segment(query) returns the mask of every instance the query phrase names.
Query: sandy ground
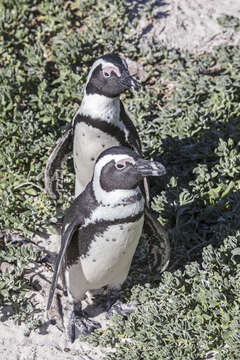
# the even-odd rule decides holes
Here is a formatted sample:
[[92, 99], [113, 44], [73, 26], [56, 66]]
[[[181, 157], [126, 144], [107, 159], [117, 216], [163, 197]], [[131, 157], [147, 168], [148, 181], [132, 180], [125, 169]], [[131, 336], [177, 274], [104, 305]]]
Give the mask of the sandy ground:
[[0, 324], [0, 332], [1, 336], [0, 343], [0, 356], [1, 360], [56, 360], [71, 360], [102, 359], [103, 354], [106, 350], [102, 351], [99, 349], [95, 349], [87, 344], [78, 342], [71, 344], [66, 341], [65, 334], [61, 332], [54, 326], [49, 327], [47, 334], [32, 333], [29, 337], [24, 336], [25, 326], [17, 327], [10, 322]]
[[[165, 44], [170, 48], [186, 49], [192, 52], [206, 51], [210, 51], [212, 47], [223, 43], [232, 44], [236, 44], [240, 39], [240, 31], [236, 32], [231, 28], [225, 28], [218, 23], [217, 19], [223, 15], [227, 15], [231, 16], [240, 17], [240, 0], [157, 0], [147, 1], [152, 4], [155, 16], [155, 20], [150, 23], [143, 17], [139, 26], [142, 31], [141, 41], [143, 46], [147, 46], [152, 40]], [[139, 4], [143, 1], [135, 1]], [[138, 6], [136, 4], [136, 11]]]
[[[78, 358], [80, 360], [101, 360], [104, 354], [109, 351], [113, 352], [113, 349], [107, 349], [95, 348], [84, 342], [76, 341], [72, 344], [68, 339], [65, 330], [70, 314], [71, 309], [61, 288], [56, 290], [57, 297], [55, 296], [52, 306], [48, 313], [45, 310], [42, 317], [43, 325], [38, 331], [29, 331], [27, 324], [19, 326], [8, 320], [6, 314], [9, 309], [7, 307], [0, 317], [0, 360], [55, 360], [70, 360]], [[33, 240], [37, 249], [43, 249], [47, 257], [47, 266], [45, 263], [41, 266], [29, 273], [28, 275], [32, 282], [38, 284], [39, 291], [31, 292], [28, 296], [33, 295], [37, 308], [46, 309], [47, 302], [52, 276], [53, 274], [51, 270], [54, 266], [56, 255], [60, 241], [59, 235], [55, 235], [48, 233], [36, 235]], [[93, 319], [100, 322], [103, 328], [106, 328], [107, 324], [103, 307], [101, 305], [92, 307], [88, 302], [84, 302], [83, 307]], [[56, 299], [58, 297], [64, 317], [60, 316], [59, 307]], [[53, 325], [51, 320], [56, 321]]]
[[[138, 31], [140, 32], [142, 46], [147, 46], [154, 40], [165, 44], [169, 47], [173, 47], [183, 49], [187, 49], [193, 52], [210, 51], [213, 46], [223, 43], [236, 44], [240, 39], [240, 32], [235, 32], [230, 28], [224, 28], [218, 24], [217, 19], [221, 15], [226, 14], [240, 17], [240, 0], [234, 0], [161, 0], [148, 0], [154, 5], [155, 20], [150, 22], [142, 18]], [[27, 338], [24, 334], [27, 326], [18, 326], [7, 320], [2, 316], [0, 324], [0, 359], [15, 360], [67, 360], [80, 359], [102, 360], [104, 353], [111, 350], [105, 349], [95, 348], [87, 344], [76, 341], [73, 345], [68, 342], [65, 334], [61, 326], [60, 318], [57, 319], [57, 325], [49, 325], [37, 332], [32, 332]], [[52, 273], [49, 269], [49, 267], [44, 267], [40, 271], [42, 276], [37, 278], [41, 285], [41, 289], [36, 296], [36, 300], [42, 308], [46, 308], [47, 296], [49, 290]], [[58, 240], [57, 236], [45, 237], [36, 236], [35, 240], [36, 244], [45, 248], [49, 254], [49, 262], [53, 264], [56, 251], [58, 246]], [[106, 326], [104, 314], [96, 317]], [[136, 2], [136, 13], [140, 4], [147, 2], [140, 0]], [[63, 305], [64, 306], [65, 299], [62, 295]], [[54, 316], [54, 309], [51, 315]]]

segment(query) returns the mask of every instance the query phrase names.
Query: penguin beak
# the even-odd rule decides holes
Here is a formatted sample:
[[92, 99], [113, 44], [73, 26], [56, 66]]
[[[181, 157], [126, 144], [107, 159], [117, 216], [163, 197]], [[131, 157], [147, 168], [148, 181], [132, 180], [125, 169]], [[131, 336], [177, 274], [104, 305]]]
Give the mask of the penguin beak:
[[136, 90], [140, 87], [140, 83], [138, 82], [137, 82], [127, 71], [123, 73], [119, 79], [119, 81], [122, 85], [128, 89], [132, 89]]
[[130, 76], [131, 86], [130, 88], [136, 90], [138, 90], [140, 87], [140, 83], [134, 79], [134, 78]]
[[145, 177], [146, 176], [161, 176], [166, 174], [166, 170], [164, 166], [161, 163], [153, 161], [141, 159], [138, 159], [136, 163], [137, 172], [141, 175]]

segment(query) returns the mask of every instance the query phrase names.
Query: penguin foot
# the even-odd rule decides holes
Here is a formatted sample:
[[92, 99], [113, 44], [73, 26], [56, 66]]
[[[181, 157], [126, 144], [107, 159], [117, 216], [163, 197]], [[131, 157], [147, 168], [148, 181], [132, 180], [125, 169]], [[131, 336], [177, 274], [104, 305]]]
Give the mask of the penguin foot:
[[122, 316], [126, 318], [133, 312], [135, 311], [136, 307], [132, 304], [126, 304], [122, 302], [119, 300], [117, 300], [110, 308], [107, 312], [106, 315], [106, 319], [109, 320], [113, 315], [117, 314]]
[[74, 304], [73, 312], [72, 312], [67, 330], [70, 341], [73, 343], [78, 336], [81, 335], [87, 335], [91, 333], [93, 331], [97, 329], [101, 328], [101, 324], [93, 320], [90, 320], [82, 310], [80, 304]]

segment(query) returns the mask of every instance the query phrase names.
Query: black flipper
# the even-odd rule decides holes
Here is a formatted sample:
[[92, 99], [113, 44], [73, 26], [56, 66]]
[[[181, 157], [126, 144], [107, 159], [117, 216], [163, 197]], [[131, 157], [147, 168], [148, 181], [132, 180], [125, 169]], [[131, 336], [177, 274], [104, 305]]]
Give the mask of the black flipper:
[[137, 131], [135, 126], [130, 118], [126, 112], [124, 108], [124, 106], [122, 102], [120, 100], [120, 118], [126, 127], [129, 132], [129, 137], [128, 135], [127, 141], [130, 147], [134, 150], [140, 154], [142, 153], [141, 146], [141, 142]]
[[67, 155], [73, 152], [73, 128], [71, 123], [67, 128], [63, 136], [58, 140], [56, 145], [50, 156], [49, 156], [45, 171], [45, 187], [46, 191], [52, 199], [59, 199], [59, 194], [57, 188], [58, 181], [57, 176], [57, 170], [61, 169], [61, 166], [65, 159], [66, 159]]
[[[142, 184], [140, 186], [142, 190], [145, 197], [145, 218], [143, 231], [148, 234], [150, 238], [149, 243], [149, 265], [152, 272], [161, 272], [165, 270], [168, 265], [169, 261], [170, 253], [170, 248], [167, 233], [154, 216], [151, 210], [150, 205], [150, 194], [148, 182], [147, 178], [145, 177]], [[121, 101], [120, 102], [120, 117], [126, 127], [129, 131], [129, 136], [128, 141], [129, 145], [131, 144], [132, 149], [136, 151], [140, 154], [142, 154], [141, 147], [141, 142], [135, 126], [127, 114]]]
[[148, 254], [149, 258], [149, 266], [151, 271], [155, 273], [164, 271], [167, 267], [169, 263], [170, 253], [170, 247], [167, 233], [158, 221], [154, 216], [153, 212], [145, 205], [145, 218], [143, 231], [148, 234], [150, 238], [149, 245], [149, 250]]
[[64, 232], [62, 236], [62, 245], [56, 261], [55, 269], [49, 294], [47, 306], [47, 310], [49, 310], [51, 306], [54, 294], [58, 279], [62, 266], [63, 260], [67, 249], [76, 230], [81, 225], [78, 217], [76, 220], [69, 224], [67, 228]]
[[[120, 118], [123, 122], [126, 127], [129, 131], [129, 135], [127, 139], [129, 146], [130, 147], [137, 152], [142, 155], [141, 142], [138, 133], [134, 124], [126, 112], [124, 108], [124, 104], [120, 101]], [[146, 178], [146, 176], [143, 181], [143, 185], [142, 190], [144, 190], [146, 204], [149, 208], [150, 204], [150, 195], [148, 182]]]

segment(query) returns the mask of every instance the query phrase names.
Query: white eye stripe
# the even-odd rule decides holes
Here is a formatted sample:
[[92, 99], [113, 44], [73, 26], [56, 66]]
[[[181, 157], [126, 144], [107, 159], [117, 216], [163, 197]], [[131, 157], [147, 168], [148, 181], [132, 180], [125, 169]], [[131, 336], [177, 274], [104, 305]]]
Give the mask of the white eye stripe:
[[103, 74], [105, 77], [109, 77], [110, 76], [112, 72], [116, 74], [118, 77], [122, 77], [121, 76], [120, 70], [116, 67], [112, 65], [108, 66], [110, 65], [107, 65], [103, 66]]
[[134, 164], [135, 164], [135, 160], [128, 155], [122, 154], [117, 154], [113, 155], [109, 154], [104, 156], [99, 160], [98, 161], [95, 166], [95, 170], [94, 172], [98, 175], [96, 176], [100, 176], [101, 171], [104, 166], [112, 160], [114, 160], [116, 164], [117, 163], [121, 163], [130, 162]]
[[98, 67], [96, 66], [102, 65], [102, 69], [106, 69], [104, 68], [109, 67], [115, 68], [115, 72], [118, 71], [120, 73], [118, 68], [116, 67], [111, 63], [104, 60], [100, 58], [101, 59], [96, 60], [93, 64], [90, 70], [87, 78], [86, 85], [86, 87], [88, 83], [91, 78], [93, 71]]

